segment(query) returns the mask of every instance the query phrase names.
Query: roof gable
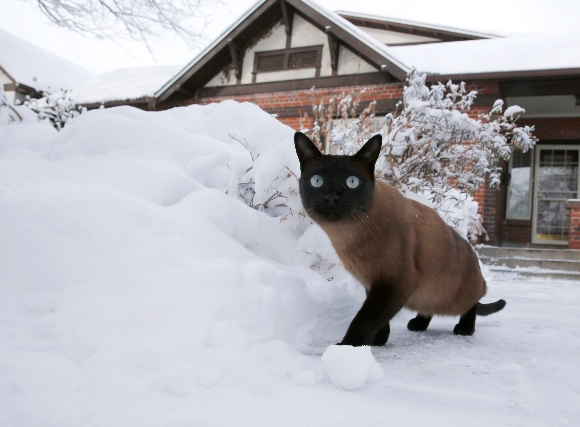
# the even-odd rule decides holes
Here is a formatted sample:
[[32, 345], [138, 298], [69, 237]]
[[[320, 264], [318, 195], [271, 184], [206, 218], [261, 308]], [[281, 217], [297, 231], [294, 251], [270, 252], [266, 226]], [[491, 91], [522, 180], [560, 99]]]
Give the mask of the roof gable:
[[389, 74], [391, 79], [403, 81], [410, 69], [390, 54], [389, 48], [340, 16], [326, 10], [310, 0], [261, 0], [244, 15], [159, 90], [156, 95], [160, 102], [177, 97], [179, 93], [192, 98], [198, 89], [216, 77], [216, 74], [230, 64], [240, 86], [243, 68], [249, 65], [243, 63], [243, 54], [257, 40], [281, 21], [287, 34], [291, 34], [294, 16], [298, 16], [323, 32], [333, 47], [331, 54], [334, 66], [337, 66], [340, 47], [356, 53], [363, 60], [375, 68], [377, 73]]

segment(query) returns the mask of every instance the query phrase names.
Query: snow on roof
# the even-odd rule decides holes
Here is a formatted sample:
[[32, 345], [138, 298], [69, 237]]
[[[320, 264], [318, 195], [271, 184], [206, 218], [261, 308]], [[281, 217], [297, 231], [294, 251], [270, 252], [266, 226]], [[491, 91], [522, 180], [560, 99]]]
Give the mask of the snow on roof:
[[111, 101], [120, 101], [136, 99], [146, 97], [153, 97], [156, 91], [158, 90], [182, 68], [182, 66], [164, 66], [162, 67], [146, 67], [117, 69], [104, 74], [92, 77], [73, 88], [72, 95], [76, 103], [82, 104], [97, 103]]
[[36, 89], [45, 89], [49, 87], [53, 89], [70, 88], [78, 84], [82, 81], [94, 75], [92, 72], [47, 51], [16, 36], [0, 28], [0, 67], [17, 83], [23, 84]]
[[450, 75], [461, 74], [479, 74], [497, 72], [508, 72], [561, 69], [580, 68], [580, 33], [515, 35], [499, 39], [477, 40], [395, 47], [390, 47], [390, 52], [401, 61], [410, 66], [414, 66], [419, 71], [434, 74]]
[[349, 16], [364, 19], [389, 22], [435, 30], [455, 33], [477, 37], [486, 38], [504, 37], [506, 34], [496, 34], [480, 32], [466, 29], [422, 22], [416, 21], [412, 21], [378, 15], [340, 10], [335, 12], [337, 14], [341, 16]]

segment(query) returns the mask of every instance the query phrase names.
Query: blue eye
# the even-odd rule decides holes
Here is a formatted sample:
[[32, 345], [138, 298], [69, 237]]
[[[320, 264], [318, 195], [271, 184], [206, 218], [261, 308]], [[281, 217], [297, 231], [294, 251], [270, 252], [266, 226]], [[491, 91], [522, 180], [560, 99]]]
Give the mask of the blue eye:
[[318, 175], [314, 175], [311, 179], [310, 181], [312, 186], [315, 187], [321, 187], [323, 183], [323, 181], [322, 177]]
[[358, 178], [355, 176], [351, 176], [347, 178], [346, 184], [349, 188], [354, 189], [358, 187], [360, 182]]

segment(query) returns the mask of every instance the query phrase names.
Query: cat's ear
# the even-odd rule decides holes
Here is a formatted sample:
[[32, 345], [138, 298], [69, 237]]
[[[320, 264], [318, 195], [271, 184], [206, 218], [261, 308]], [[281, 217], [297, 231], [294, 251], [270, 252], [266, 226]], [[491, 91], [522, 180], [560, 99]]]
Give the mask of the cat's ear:
[[355, 157], [362, 160], [374, 168], [374, 166], [380, 154], [382, 146], [382, 137], [379, 133], [368, 140], [360, 150], [356, 153]]
[[295, 147], [301, 165], [301, 169], [308, 162], [322, 157], [322, 154], [311, 140], [304, 134], [300, 132], [296, 132], [294, 137]]

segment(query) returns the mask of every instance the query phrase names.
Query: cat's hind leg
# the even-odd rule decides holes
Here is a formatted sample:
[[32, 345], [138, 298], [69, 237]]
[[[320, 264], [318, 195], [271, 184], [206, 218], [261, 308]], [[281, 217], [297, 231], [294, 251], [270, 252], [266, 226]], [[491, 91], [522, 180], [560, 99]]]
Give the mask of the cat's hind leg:
[[373, 340], [373, 346], [383, 346], [387, 343], [390, 333], [390, 325], [388, 322], [387, 324], [377, 331]]
[[460, 321], [454, 328], [453, 332], [458, 335], [472, 335], [475, 331], [475, 323], [477, 311], [477, 303], [470, 310], [460, 317]]
[[427, 329], [432, 318], [432, 316], [425, 316], [419, 313], [418, 312], [417, 316], [409, 321], [407, 327], [410, 331], [417, 331], [421, 332], [426, 330]]

